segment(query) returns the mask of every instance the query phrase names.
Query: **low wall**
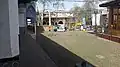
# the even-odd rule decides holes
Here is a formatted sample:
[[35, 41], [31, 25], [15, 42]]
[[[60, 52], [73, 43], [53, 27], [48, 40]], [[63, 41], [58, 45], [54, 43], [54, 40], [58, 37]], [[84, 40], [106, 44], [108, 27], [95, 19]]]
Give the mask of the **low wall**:
[[116, 36], [107, 34], [98, 34], [96, 35], [102, 38], [110, 40], [116, 42], [120, 43], [120, 36]]

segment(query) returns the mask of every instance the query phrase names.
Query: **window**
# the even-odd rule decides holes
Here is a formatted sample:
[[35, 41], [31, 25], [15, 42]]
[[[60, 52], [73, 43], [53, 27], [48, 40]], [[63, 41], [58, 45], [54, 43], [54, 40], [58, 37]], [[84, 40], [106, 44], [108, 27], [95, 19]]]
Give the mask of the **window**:
[[120, 26], [119, 23], [120, 25], [120, 9], [119, 8], [115, 8], [114, 10], [113, 8], [113, 21], [112, 26], [113, 24], [113, 29], [114, 29], [118, 30]]
[[63, 22], [61, 21], [57, 24], [63, 24]]
[[43, 25], [46, 25], [46, 23], [47, 22], [43, 21]]
[[49, 25], [49, 19], [44, 18], [43, 25]]

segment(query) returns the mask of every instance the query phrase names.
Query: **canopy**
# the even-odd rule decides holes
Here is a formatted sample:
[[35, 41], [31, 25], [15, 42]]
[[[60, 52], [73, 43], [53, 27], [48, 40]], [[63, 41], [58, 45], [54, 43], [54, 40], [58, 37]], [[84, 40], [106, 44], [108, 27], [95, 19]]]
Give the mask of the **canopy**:
[[38, 1], [36, 0], [18, 0], [18, 3], [30, 3], [32, 1]]
[[101, 7], [109, 7], [110, 6], [115, 7], [119, 7], [120, 5], [120, 0], [115, 0], [117, 1], [112, 1], [104, 3], [99, 5]]

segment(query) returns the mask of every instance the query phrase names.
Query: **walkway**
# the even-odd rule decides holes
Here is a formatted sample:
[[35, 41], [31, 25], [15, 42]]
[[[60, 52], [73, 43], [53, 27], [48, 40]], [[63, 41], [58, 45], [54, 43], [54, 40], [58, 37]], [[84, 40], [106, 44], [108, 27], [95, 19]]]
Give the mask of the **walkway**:
[[43, 50], [40, 46], [41, 45], [36, 44], [36, 41], [34, 39], [33, 40], [31, 36], [26, 34], [27, 35], [22, 35], [20, 38], [21, 42], [20, 40], [20, 67], [57, 67], [54, 63]]

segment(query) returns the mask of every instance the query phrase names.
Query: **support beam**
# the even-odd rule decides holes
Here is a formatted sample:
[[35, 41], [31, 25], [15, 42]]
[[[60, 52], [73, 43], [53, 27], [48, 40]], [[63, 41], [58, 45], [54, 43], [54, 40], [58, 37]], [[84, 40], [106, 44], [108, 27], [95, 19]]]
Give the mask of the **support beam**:
[[108, 23], [109, 34], [113, 35], [112, 34], [112, 30], [113, 18], [113, 8], [111, 7], [109, 7], [109, 20], [108, 18], [109, 25]]
[[18, 41], [19, 37], [18, 39], [19, 30], [18, 15], [18, 0], [1, 0], [0, 5], [0, 10], [1, 8], [0, 13], [0, 59], [7, 58], [9, 58], [19, 55], [19, 39]]

